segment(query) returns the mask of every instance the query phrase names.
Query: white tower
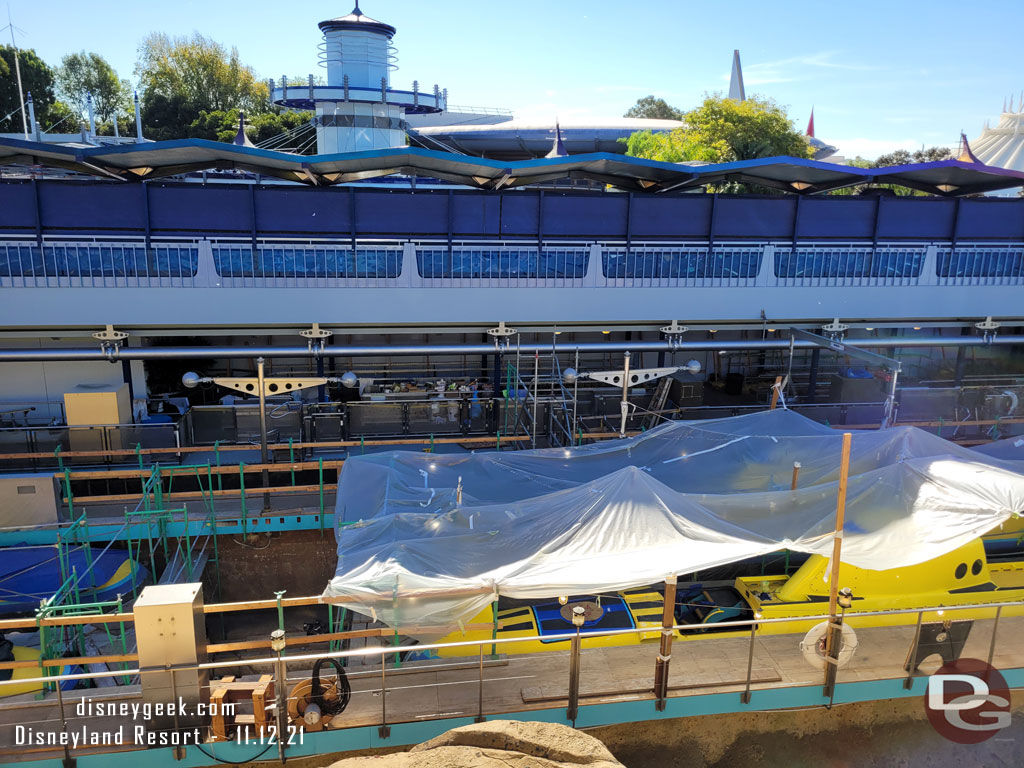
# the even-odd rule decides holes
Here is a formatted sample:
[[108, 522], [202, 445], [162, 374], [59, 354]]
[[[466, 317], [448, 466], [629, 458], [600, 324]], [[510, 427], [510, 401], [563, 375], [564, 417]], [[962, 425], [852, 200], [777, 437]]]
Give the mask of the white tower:
[[321, 65], [327, 69], [327, 86], [316, 86], [311, 74], [308, 83], [290, 84], [284, 78], [278, 87], [270, 81], [271, 100], [280, 105], [298, 109], [315, 110], [318, 154], [332, 154], [404, 146], [406, 142], [406, 114], [440, 112], [446, 108], [446, 95], [435, 85], [432, 92], [421, 93], [415, 80], [411, 91], [393, 90], [390, 84], [390, 72], [396, 68], [392, 39], [396, 31], [394, 27], [363, 15], [358, 4], [349, 15], [320, 22], [323, 35], [320, 51]]

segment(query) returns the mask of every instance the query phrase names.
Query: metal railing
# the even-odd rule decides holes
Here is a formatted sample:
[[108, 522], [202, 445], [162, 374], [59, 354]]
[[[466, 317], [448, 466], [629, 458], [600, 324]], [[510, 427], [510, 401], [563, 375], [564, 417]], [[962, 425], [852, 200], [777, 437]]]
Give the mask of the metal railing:
[[764, 247], [749, 244], [667, 246], [649, 245], [626, 248], [602, 248], [602, 273], [607, 285], [672, 287], [681, 286], [753, 286], [761, 268]]
[[1024, 249], [1020, 245], [1004, 244], [982, 245], [968, 245], [960, 244], [954, 248], [938, 247], [936, 267], [939, 284], [944, 285], [1024, 285]]
[[[0, 454], [33, 454], [32, 458], [16, 462], [21, 466], [29, 465], [33, 468], [61, 467], [64, 463], [81, 465], [112, 463], [107, 452], [157, 448], [176, 448], [182, 445], [181, 434], [177, 424], [128, 424], [122, 425], [58, 426], [0, 428]], [[76, 452], [79, 456], [63, 458], [62, 454]], [[10, 461], [5, 458], [2, 462], [6, 470]], [[43, 459], [40, 454], [51, 454]], [[82, 452], [93, 455], [81, 456]]]
[[[332, 633], [321, 639], [302, 636], [296, 644], [329, 643], [325, 652], [271, 655], [193, 664], [50, 675], [0, 682], [0, 686], [35, 682], [45, 684], [140, 675], [145, 690], [147, 675], [160, 676], [162, 685], [174, 699], [186, 688], [206, 701], [219, 683], [206, 677], [217, 669], [251, 675], [270, 670], [275, 682], [276, 701], [267, 701], [268, 723], [288, 727], [286, 708], [299, 703], [292, 685], [308, 679], [310, 666], [323, 658], [337, 659], [345, 667], [352, 692], [348, 708], [331, 722], [331, 731], [377, 726], [379, 738], [390, 739], [392, 724], [473, 716], [478, 720], [523, 710], [524, 680], [539, 686], [532, 694], [545, 710], [564, 709], [565, 722], [584, 720], [587, 707], [628, 701], [634, 704], [627, 715], [635, 721], [645, 719], [644, 701], [651, 705], [646, 716], [654, 719], [671, 699], [706, 694], [733, 696], [732, 712], [791, 707], [796, 700], [807, 706], [831, 706], [837, 685], [889, 680], [908, 690], [930, 674], [919, 667], [930, 654], [941, 653], [944, 661], [969, 656], [994, 664], [1001, 658], [1014, 669], [1024, 665], [1024, 644], [1018, 631], [999, 631], [1004, 620], [1024, 614], [1024, 602], [1010, 601], [848, 613], [835, 617], [859, 636], [849, 655], [838, 653], [834, 679], [830, 684], [822, 670], [831, 664], [813, 643], [795, 641], [810, 625], [833, 621], [830, 615], [746, 619], [713, 624], [674, 624], [604, 630], [577, 629], [555, 634], [508, 638], [489, 636], [462, 641], [413, 644], [386, 643], [391, 629]], [[630, 651], [633, 668], [645, 661], [650, 675], [617, 683], [602, 652], [621, 637], [617, 652]], [[54, 697], [61, 717], [45, 719], [56, 733], [79, 728], [97, 716], [76, 714], [58, 683]], [[664, 655], [657, 640], [664, 630], [672, 633], [697, 663], [682, 667]], [[518, 643], [543, 641], [550, 650], [498, 657], [498, 652]], [[453, 657], [410, 664], [399, 660], [405, 653], [447, 650]], [[336, 651], [340, 638], [365, 637], [381, 637], [382, 644]], [[136, 688], [119, 696], [109, 689], [106, 699], [137, 698]], [[896, 697], [899, 688], [871, 693], [872, 698]], [[770, 695], [776, 687], [789, 690], [784, 702]], [[435, 703], [424, 706], [424, 688], [435, 693]], [[426, 674], [425, 680], [403, 685], [409, 675]], [[704, 676], [711, 667], [726, 669], [727, 675]], [[256, 649], [270, 645], [265, 641], [241, 644]], [[933, 645], [937, 632], [945, 632], [940, 648]], [[172, 732], [181, 728], [169, 725], [150, 732]], [[585, 690], [579, 682], [585, 673], [590, 684]], [[406, 689], [420, 694], [403, 701]], [[96, 620], [117, 621], [116, 614]], [[812, 663], [793, 663], [802, 657]], [[970, 610], [975, 616], [960, 620]], [[209, 725], [200, 727], [208, 737]], [[223, 757], [240, 757], [237, 751]]]
[[836, 245], [801, 245], [793, 247], [776, 246], [774, 253], [773, 272], [780, 284], [811, 287], [822, 286], [869, 286], [918, 285], [922, 273], [927, 251], [925, 246], [908, 247], [890, 246], [880, 247], [844, 244]]
[[410, 239], [322, 238], [153, 238], [49, 237], [10, 237], [0, 240], [0, 287], [213, 287], [332, 288], [337, 287], [458, 288], [627, 287], [899, 287], [923, 285], [1024, 285], [1024, 246], [1018, 243], [882, 242], [793, 242], [599, 241], [551, 240], [542, 241]]
[[71, 242], [46, 241], [41, 247], [34, 242], [0, 243], [0, 286], [27, 287], [196, 287], [199, 250], [195, 244], [183, 243], [154, 244], [147, 248], [143, 242]]

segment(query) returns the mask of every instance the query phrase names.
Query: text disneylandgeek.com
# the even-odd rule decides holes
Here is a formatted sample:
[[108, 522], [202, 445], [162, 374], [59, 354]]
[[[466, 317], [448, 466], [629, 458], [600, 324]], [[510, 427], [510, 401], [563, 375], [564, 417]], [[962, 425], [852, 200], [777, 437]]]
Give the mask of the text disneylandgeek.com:
[[[95, 701], [88, 699], [80, 700], [74, 708], [74, 715], [79, 718], [119, 718], [130, 722], [118, 724], [106, 724], [98, 728], [85, 725], [61, 728], [58, 721], [46, 728], [19, 725], [15, 726], [15, 746], [66, 746], [72, 748], [109, 745], [166, 746], [181, 746], [204, 743], [200, 728], [177, 730], [172, 728], [150, 729], [152, 718], [201, 717], [219, 714], [231, 717], [234, 713], [235, 705], [230, 703], [217, 704], [195, 703], [190, 705], [180, 698], [176, 702], [156, 703]], [[277, 728], [271, 725], [261, 732], [251, 732], [248, 727], [238, 727], [235, 739], [238, 743], [266, 744], [277, 743]], [[288, 727], [287, 744], [303, 743], [303, 731], [293, 726]]]

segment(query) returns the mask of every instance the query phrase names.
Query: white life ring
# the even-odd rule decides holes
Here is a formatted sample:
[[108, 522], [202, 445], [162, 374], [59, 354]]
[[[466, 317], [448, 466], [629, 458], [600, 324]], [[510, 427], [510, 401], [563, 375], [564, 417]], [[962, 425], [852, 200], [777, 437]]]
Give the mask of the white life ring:
[[[815, 668], [821, 670], [826, 667], [825, 654], [825, 640], [828, 629], [828, 621], [823, 621], [810, 629], [800, 644], [800, 648], [806, 660]], [[846, 665], [852, 657], [858, 646], [858, 640], [852, 627], [844, 622], [842, 626], [841, 644], [838, 654], [837, 661], [840, 668]]]

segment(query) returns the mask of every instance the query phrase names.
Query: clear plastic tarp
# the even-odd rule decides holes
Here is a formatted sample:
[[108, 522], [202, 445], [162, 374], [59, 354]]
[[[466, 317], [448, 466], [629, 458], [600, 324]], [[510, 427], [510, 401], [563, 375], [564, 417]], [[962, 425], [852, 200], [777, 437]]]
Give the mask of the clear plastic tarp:
[[[537, 598], [616, 591], [784, 549], [830, 555], [835, 517], [842, 434], [784, 409], [724, 419], [669, 423], [639, 436], [577, 448], [445, 455], [396, 452], [349, 458], [341, 471], [336, 507], [338, 567], [324, 594], [345, 598], [348, 607], [412, 634], [437, 633], [472, 618], [498, 596]], [[885, 569], [924, 562], [964, 544], [1024, 510], [1024, 478], [1017, 463], [989, 457], [912, 427], [853, 433], [842, 560], [862, 568]], [[799, 463], [796, 491], [790, 489], [795, 463]]]

